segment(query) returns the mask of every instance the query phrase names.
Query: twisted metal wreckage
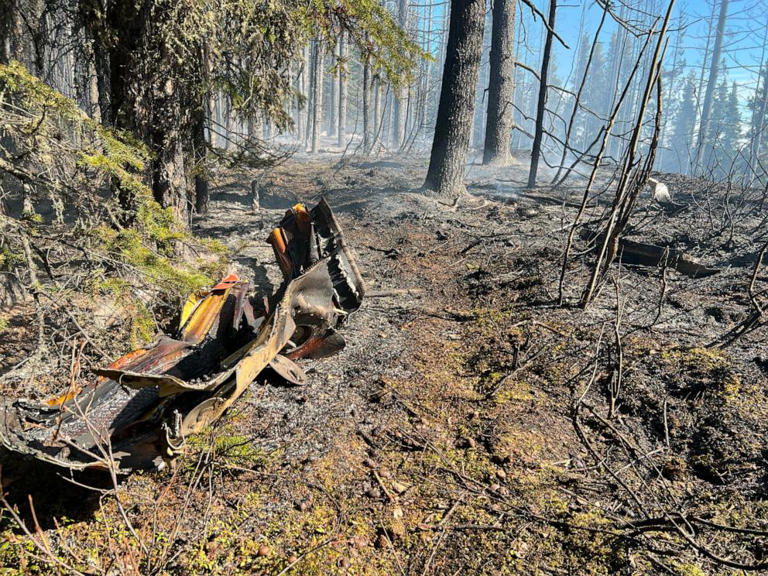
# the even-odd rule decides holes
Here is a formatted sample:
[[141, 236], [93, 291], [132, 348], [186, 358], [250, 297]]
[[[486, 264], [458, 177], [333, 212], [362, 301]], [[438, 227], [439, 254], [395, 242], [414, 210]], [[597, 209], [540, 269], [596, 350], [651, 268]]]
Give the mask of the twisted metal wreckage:
[[301, 203], [291, 208], [269, 237], [285, 281], [270, 299], [249, 296], [249, 284], [232, 274], [204, 294], [191, 295], [183, 309], [177, 337], [160, 336], [153, 345], [132, 351], [104, 369], [97, 370], [98, 381], [81, 389], [68, 389], [65, 394], [41, 404], [18, 399], [0, 404], [0, 440], [7, 454], [44, 462], [73, 471], [116, 466], [119, 472], [162, 465], [163, 460], [181, 452], [186, 437], [216, 420], [235, 402], [262, 371], [270, 370], [292, 384], [302, 384], [307, 376], [293, 361], [300, 358], [321, 358], [342, 350], [346, 341], [336, 331], [350, 313], [359, 308], [364, 292], [361, 276], [330, 207], [324, 199], [309, 212]]

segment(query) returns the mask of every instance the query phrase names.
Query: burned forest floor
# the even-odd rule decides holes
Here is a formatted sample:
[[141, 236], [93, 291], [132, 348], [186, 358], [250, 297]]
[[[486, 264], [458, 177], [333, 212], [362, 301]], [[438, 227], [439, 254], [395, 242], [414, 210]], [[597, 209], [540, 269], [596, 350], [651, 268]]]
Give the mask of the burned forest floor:
[[[186, 454], [165, 469], [121, 478], [117, 497], [63, 485], [79, 494], [31, 513], [26, 499], [17, 504], [30, 532], [26, 534], [3, 516], [0, 566], [26, 574], [77, 571], [98, 574], [680, 574], [768, 573], [768, 327], [750, 320], [768, 283], [768, 274], [754, 265], [768, 232], [760, 199], [724, 186], [664, 174], [675, 205], [659, 206], [641, 196], [628, 238], [635, 242], [669, 247], [706, 267], [707, 275], [685, 275], [666, 258], [657, 265], [613, 265], [593, 302], [585, 309], [577, 305], [593, 265], [587, 233], [577, 233], [562, 285], [564, 305], [558, 305], [563, 250], [584, 186], [576, 179], [566, 189], [523, 191], [524, 159], [510, 168], [468, 168], [468, 192], [456, 205], [420, 192], [425, 158], [365, 160], [323, 156], [294, 158], [259, 178], [261, 209], [252, 211], [249, 180], [234, 176], [220, 177], [212, 193], [210, 213], [194, 222], [194, 235], [219, 240], [231, 250], [233, 269], [269, 295], [281, 276], [264, 238], [290, 205], [326, 197], [336, 213], [367, 284], [363, 306], [343, 326], [348, 347], [335, 357], [302, 363], [310, 378], [303, 388], [256, 382], [216, 426], [189, 440]], [[591, 199], [583, 221], [595, 233], [610, 198]], [[6, 334], [24, 343], [22, 311], [4, 316]], [[17, 362], [21, 348], [2, 361]]]

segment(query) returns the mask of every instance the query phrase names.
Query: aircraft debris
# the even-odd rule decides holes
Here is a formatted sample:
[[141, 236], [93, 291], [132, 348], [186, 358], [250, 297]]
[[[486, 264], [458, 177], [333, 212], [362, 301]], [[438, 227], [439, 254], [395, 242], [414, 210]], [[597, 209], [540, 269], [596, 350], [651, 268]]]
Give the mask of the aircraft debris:
[[251, 292], [249, 284], [232, 273], [206, 293], [191, 295], [184, 306], [177, 335], [159, 337], [152, 345], [132, 351], [105, 368], [94, 371], [99, 378], [81, 389], [70, 389], [45, 403], [22, 400], [0, 402], [0, 442], [7, 454], [44, 462], [69, 470], [106, 469], [113, 465], [121, 472], [164, 465], [164, 461], [182, 452], [187, 438], [221, 417], [237, 400], [262, 371], [269, 369], [291, 384], [302, 385], [307, 378], [296, 359], [325, 357], [340, 351], [346, 342], [337, 330], [360, 305], [364, 294], [361, 276], [341, 230], [325, 199], [310, 211], [300, 204], [290, 209], [269, 238], [285, 280], [269, 300]]

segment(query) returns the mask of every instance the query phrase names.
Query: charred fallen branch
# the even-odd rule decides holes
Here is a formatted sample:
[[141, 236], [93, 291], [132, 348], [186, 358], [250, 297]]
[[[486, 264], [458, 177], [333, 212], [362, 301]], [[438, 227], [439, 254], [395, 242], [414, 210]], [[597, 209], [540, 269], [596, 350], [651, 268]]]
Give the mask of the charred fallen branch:
[[290, 384], [301, 385], [307, 377], [294, 360], [329, 356], [344, 348], [345, 340], [336, 330], [360, 306], [364, 292], [361, 276], [332, 211], [324, 199], [309, 212], [301, 203], [293, 207], [268, 237], [285, 279], [276, 293], [266, 300], [235, 275], [228, 276], [208, 292], [190, 296], [183, 309], [177, 335], [159, 337], [153, 345], [133, 351], [96, 373], [97, 380], [79, 389], [72, 386], [61, 395], [42, 403], [19, 400], [0, 403], [0, 436], [5, 458], [19, 457], [35, 460], [72, 470], [117, 468], [120, 472], [153, 467], [182, 452], [187, 438], [221, 417], [264, 370], [271, 370]]
[[667, 266], [691, 278], [702, 278], [718, 273], [719, 269], [706, 266], [697, 262], [683, 252], [669, 247], [637, 242], [622, 237], [619, 242], [619, 249], [622, 264], [649, 266]]

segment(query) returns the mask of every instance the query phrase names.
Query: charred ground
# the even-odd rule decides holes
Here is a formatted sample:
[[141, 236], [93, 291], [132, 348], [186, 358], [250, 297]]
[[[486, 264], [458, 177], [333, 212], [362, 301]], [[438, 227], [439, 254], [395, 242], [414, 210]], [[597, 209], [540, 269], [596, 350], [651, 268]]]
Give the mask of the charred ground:
[[[212, 197], [211, 214], [195, 223], [194, 233], [227, 243], [239, 272], [262, 286], [280, 279], [264, 237], [289, 205], [325, 195], [339, 217], [368, 285], [366, 300], [344, 329], [349, 346], [337, 357], [303, 364], [310, 376], [307, 387], [292, 388], [257, 382], [216, 427], [189, 441], [188, 453], [167, 470], [126, 477], [118, 494], [132, 529], [122, 519], [114, 496], [103, 495], [91, 516], [75, 519], [72, 505], [37, 513], [57, 520], [43, 523], [45, 541], [59, 560], [83, 572], [328, 574], [717, 573], [764, 564], [768, 515], [766, 466], [766, 334], [760, 324], [735, 340], [731, 338], [753, 312], [748, 290], [765, 227], [759, 216], [760, 199], [690, 179], [666, 178], [677, 206], [662, 208], [645, 199], [633, 219], [630, 240], [673, 247], [720, 271], [706, 278], [690, 278], [669, 267], [614, 266], [597, 299], [585, 310], [574, 305], [589, 276], [590, 254], [574, 258], [565, 276], [565, 306], [557, 306], [562, 252], [581, 189], [521, 193], [524, 170], [498, 170], [470, 167], [468, 196], [453, 209], [415, 189], [424, 176], [422, 159], [366, 162], [294, 159], [260, 179], [262, 210], [252, 214], [248, 181], [224, 178]], [[7, 518], [2, 565], [29, 573], [51, 571], [50, 561]], [[4, 365], [18, 361], [28, 308], [20, 307], [3, 316], [15, 337], [3, 342]], [[615, 414], [609, 414], [609, 391], [621, 375]], [[28, 394], [32, 383], [5, 384], [7, 394]], [[759, 298], [766, 275], [758, 269], [754, 290]], [[596, 201], [589, 216], [597, 220], [606, 207]], [[28, 503], [15, 495], [34, 532]], [[575, 254], [589, 246], [581, 236]]]

